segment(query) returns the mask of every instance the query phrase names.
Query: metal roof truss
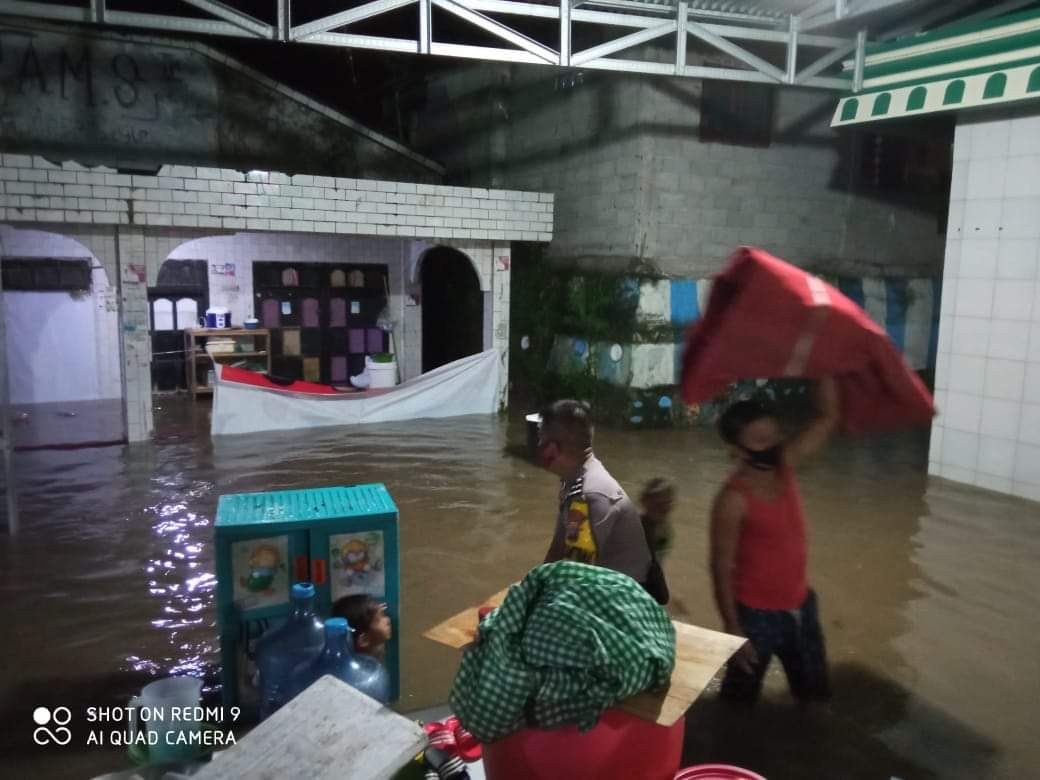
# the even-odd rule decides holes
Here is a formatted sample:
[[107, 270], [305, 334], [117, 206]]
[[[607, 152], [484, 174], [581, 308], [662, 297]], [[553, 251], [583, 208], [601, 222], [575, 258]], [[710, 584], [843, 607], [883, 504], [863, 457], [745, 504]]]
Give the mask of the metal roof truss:
[[[903, 1], [897, 0], [826, 0], [797, 15], [767, 16], [722, 11], [684, 0], [669, 4], [631, 0], [560, 0], [555, 4], [526, 3], [515, 0], [375, 0], [301, 24], [293, 24], [293, 0], [271, 0], [277, 7], [276, 23], [271, 24], [216, 0], [182, 0], [188, 5], [207, 13], [211, 18], [131, 12], [107, 9], [105, 0], [89, 0], [89, 6], [58, 5], [19, 0], [0, 0], [0, 13], [34, 18], [174, 32], [201, 33], [404, 53], [671, 76], [717, 79], [845, 90], [855, 86], [861, 76], [865, 32], [849, 38], [815, 34], [808, 31], [854, 14], [856, 7], [865, 12]], [[383, 37], [350, 32], [350, 25], [418, 4], [418, 27], [413, 38]], [[460, 44], [437, 41], [431, 20], [434, 6], [501, 40], [502, 46]], [[689, 64], [686, 55], [690, 36], [748, 67], [720, 67]], [[503, 20], [512, 17], [534, 17], [558, 22], [553, 40], [535, 40]], [[617, 57], [620, 53], [647, 42], [665, 40], [672, 55], [667, 62]], [[571, 44], [575, 24], [601, 28], [610, 40], [576, 52]], [[784, 62], [772, 63], [741, 45], [742, 41], [770, 42], [784, 46]], [[851, 54], [860, 66], [846, 77], [821, 75]], [[618, 29], [630, 31], [619, 36]]]

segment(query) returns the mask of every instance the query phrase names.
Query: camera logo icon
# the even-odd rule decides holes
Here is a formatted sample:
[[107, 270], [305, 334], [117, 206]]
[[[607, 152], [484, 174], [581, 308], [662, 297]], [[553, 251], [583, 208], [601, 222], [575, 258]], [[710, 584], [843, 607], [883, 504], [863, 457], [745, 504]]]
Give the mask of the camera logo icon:
[[43, 706], [37, 706], [33, 712], [33, 720], [37, 727], [33, 732], [33, 741], [40, 746], [45, 746], [53, 743], [60, 746], [68, 745], [72, 738], [71, 730], [66, 727], [70, 722], [72, 717], [69, 707], [60, 706], [53, 709]]

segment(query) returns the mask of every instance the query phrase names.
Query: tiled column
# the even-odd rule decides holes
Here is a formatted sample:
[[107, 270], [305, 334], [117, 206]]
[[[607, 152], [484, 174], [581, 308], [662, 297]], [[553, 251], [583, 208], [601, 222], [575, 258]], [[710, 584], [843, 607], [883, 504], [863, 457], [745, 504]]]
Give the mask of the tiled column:
[[499, 352], [501, 360], [499, 387], [499, 409], [505, 409], [508, 404], [508, 390], [509, 384], [508, 371], [509, 363], [511, 251], [510, 244], [496, 244], [492, 249], [493, 272], [492, 311], [492, 344]]
[[145, 275], [147, 251], [143, 228], [122, 227], [119, 236], [119, 266], [121, 289], [121, 328], [125, 389], [124, 403], [126, 411], [127, 435], [130, 442], [145, 441], [151, 436], [153, 429], [150, 368], [151, 354], [147, 286]]
[[1040, 501], [1040, 288], [1038, 284], [1038, 255], [1040, 251], [1040, 115], [978, 120], [962, 119], [956, 130], [950, 212], [941, 307], [941, 319], [936, 374], [936, 400], [940, 415], [933, 427], [929, 472], [949, 479]]

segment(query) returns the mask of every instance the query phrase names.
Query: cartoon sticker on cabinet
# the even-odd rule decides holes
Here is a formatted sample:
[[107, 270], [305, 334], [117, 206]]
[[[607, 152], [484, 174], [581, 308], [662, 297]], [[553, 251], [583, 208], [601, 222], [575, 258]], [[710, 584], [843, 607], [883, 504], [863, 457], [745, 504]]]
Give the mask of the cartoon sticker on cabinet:
[[378, 597], [385, 597], [384, 545], [382, 532], [372, 531], [359, 533], [338, 534], [329, 536], [332, 571], [331, 583], [332, 589], [331, 597], [333, 601], [345, 596], [360, 594], [366, 594]]
[[242, 609], [253, 609], [284, 604], [289, 601], [289, 579], [286, 563], [288, 559], [288, 537], [281, 536], [234, 542], [231, 546], [231, 552], [235, 603]]

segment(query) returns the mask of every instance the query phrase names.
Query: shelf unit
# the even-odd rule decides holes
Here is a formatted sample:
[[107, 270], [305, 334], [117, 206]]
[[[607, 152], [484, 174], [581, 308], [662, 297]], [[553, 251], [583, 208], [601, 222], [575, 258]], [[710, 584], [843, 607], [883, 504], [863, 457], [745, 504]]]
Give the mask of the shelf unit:
[[[204, 348], [206, 338], [230, 338], [237, 343], [246, 339], [254, 339], [252, 350], [218, 353], [214, 354], [212, 358], [222, 363], [227, 363], [250, 358], [265, 358], [266, 371], [271, 372], [270, 331], [266, 329], [244, 329], [240, 328], [200, 329], [184, 330], [188, 388], [194, 398], [204, 395], [211, 395], [214, 390], [211, 386], [199, 381], [199, 361], [211, 363], [211, 356]], [[258, 339], [267, 348], [256, 350]]]

